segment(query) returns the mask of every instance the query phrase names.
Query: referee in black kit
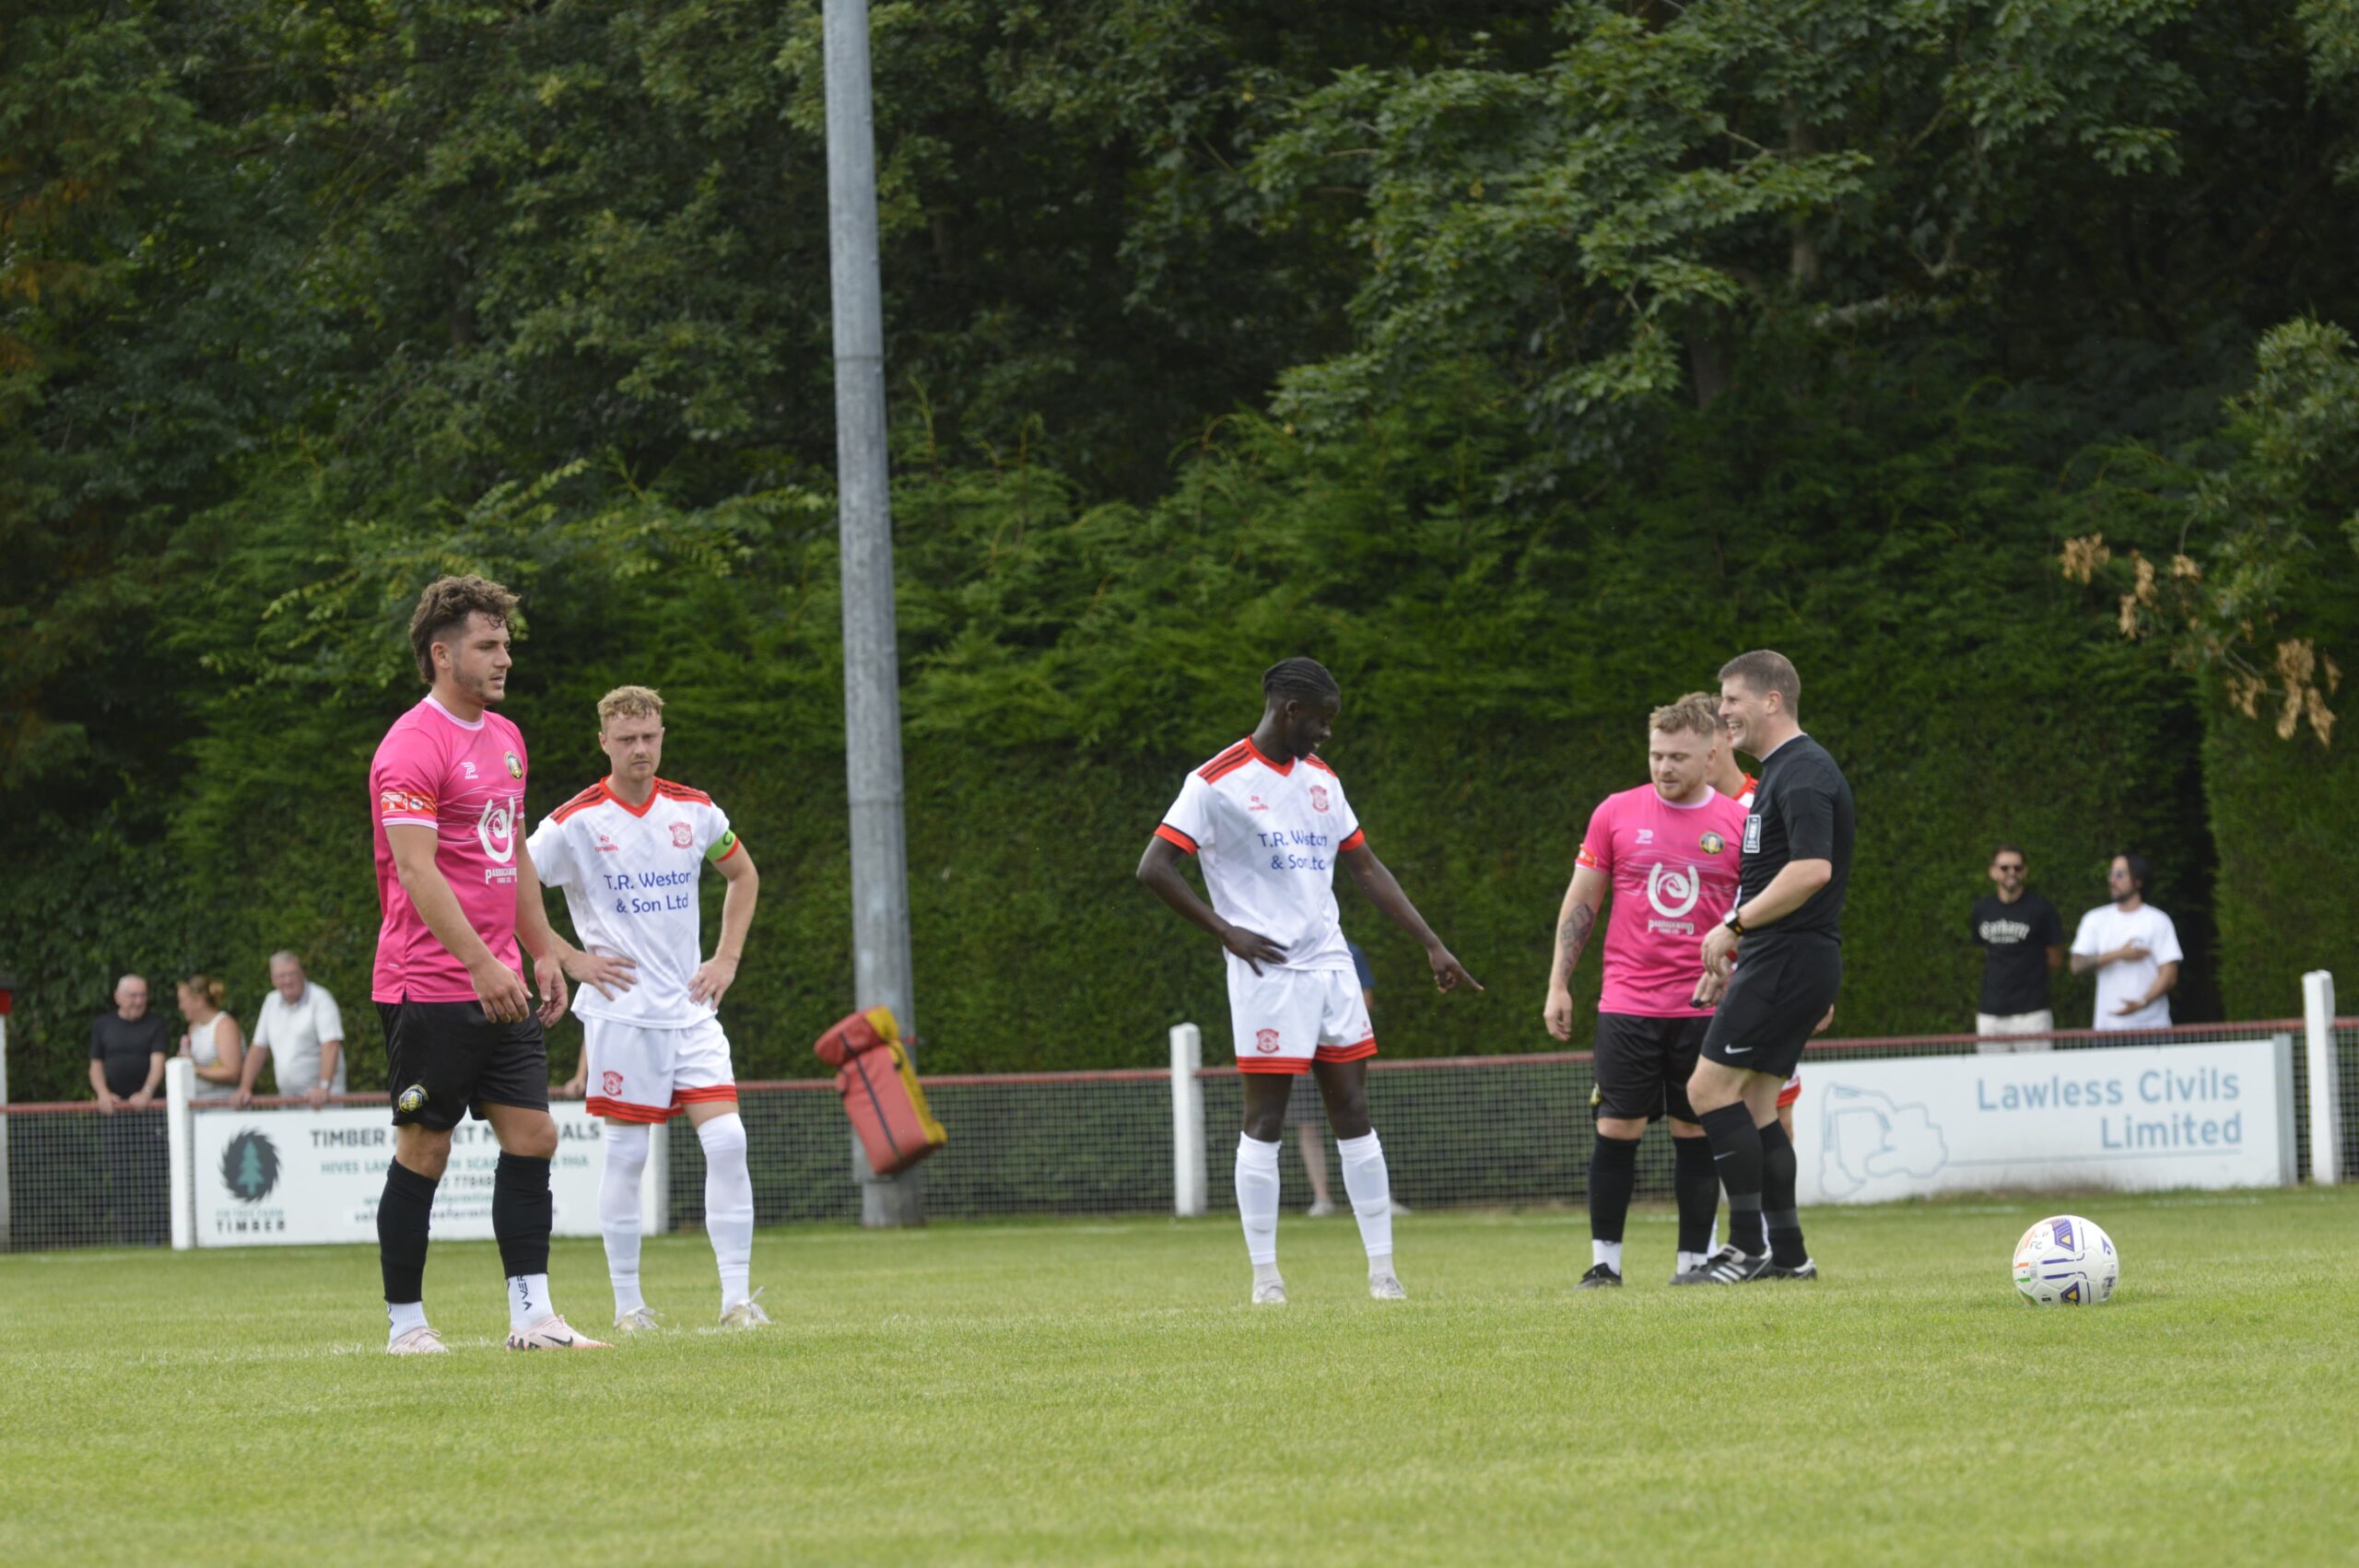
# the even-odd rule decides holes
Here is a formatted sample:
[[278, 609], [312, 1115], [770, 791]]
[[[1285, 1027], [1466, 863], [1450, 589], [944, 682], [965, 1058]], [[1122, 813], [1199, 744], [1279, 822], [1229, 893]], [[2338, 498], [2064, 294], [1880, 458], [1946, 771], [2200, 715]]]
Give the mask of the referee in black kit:
[[1773, 650], [1740, 654], [1722, 667], [1719, 712], [1737, 748], [1759, 759], [1759, 784], [1744, 831], [1738, 906], [1705, 938], [1699, 1001], [1724, 981], [1726, 988], [1689, 1083], [1687, 1094], [1708, 1140], [1730, 1205], [1732, 1240], [1756, 1235], [1746, 1211], [1761, 1211], [1769, 1249], [1766, 1257], [1727, 1246], [1677, 1283], [1733, 1284], [1766, 1279], [1815, 1279], [1796, 1211], [1796, 1154], [1774, 1108], [1779, 1089], [1797, 1065], [1806, 1042], [1834, 1003], [1841, 977], [1839, 922], [1853, 856], [1856, 815], [1850, 788], [1827, 751], [1801, 731], [1798, 720], [1800, 680], [1791, 661]]

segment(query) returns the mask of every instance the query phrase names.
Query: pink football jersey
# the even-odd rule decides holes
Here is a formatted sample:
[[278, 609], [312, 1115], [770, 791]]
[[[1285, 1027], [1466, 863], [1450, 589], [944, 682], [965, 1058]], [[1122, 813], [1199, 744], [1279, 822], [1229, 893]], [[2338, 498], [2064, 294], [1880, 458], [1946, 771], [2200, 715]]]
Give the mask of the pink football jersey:
[[428, 696], [397, 720], [381, 742], [370, 767], [374, 848], [382, 918], [370, 994], [378, 1002], [474, 1000], [477, 993], [464, 964], [433, 935], [399, 881], [386, 830], [390, 826], [417, 825], [435, 828], [439, 837], [436, 861], [470, 924], [501, 963], [522, 974], [516, 927], [517, 845], [522, 825], [527, 771], [524, 743], [515, 724], [491, 712], [472, 722], [459, 719]]
[[1709, 924], [1723, 918], [1736, 900], [1742, 839], [1747, 813], [1736, 802], [1708, 789], [1693, 805], [1672, 806], [1650, 783], [1610, 796], [1595, 810], [1578, 862], [1607, 875], [1611, 891], [1603, 949], [1602, 1012], [1654, 1017], [1692, 1016], [1691, 995], [1702, 972], [1701, 942]]

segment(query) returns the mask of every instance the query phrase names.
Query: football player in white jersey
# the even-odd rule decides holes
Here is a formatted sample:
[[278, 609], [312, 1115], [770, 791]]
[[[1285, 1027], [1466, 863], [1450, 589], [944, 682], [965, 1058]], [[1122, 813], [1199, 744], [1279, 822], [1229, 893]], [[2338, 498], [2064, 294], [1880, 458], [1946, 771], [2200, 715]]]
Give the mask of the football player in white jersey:
[[[719, 1266], [722, 1326], [752, 1329], [770, 1321], [748, 1288], [755, 1213], [745, 1128], [739, 1110], [727, 1040], [716, 1018], [718, 1004], [734, 979], [757, 898], [758, 878], [749, 854], [710, 797], [658, 777], [663, 731], [662, 698], [651, 689], [626, 685], [599, 701], [600, 744], [611, 760], [610, 776], [569, 801], [542, 823], [527, 843], [546, 885], [562, 889], [583, 949], [630, 962], [629, 983], [578, 999], [585, 1034], [581, 1063], [568, 1093], [587, 1092], [587, 1108], [606, 1120], [599, 1211], [616, 1301], [616, 1327], [634, 1331], [657, 1326], [640, 1287], [641, 1179], [651, 1149], [651, 1129], [685, 1111], [706, 1154], [705, 1225]], [[720, 937], [711, 958], [701, 961], [698, 881], [709, 862], [726, 882]]]
[[[1374, 904], [1423, 945], [1439, 989], [1483, 989], [1435, 935], [1371, 848], [1332, 769], [1314, 754], [1330, 737], [1342, 703], [1333, 675], [1314, 660], [1294, 657], [1273, 666], [1262, 677], [1266, 710], [1253, 732], [1189, 776], [1142, 858], [1137, 876], [1166, 903], [1224, 947], [1235, 1045], [1244, 1094], [1235, 1181], [1257, 1305], [1283, 1305], [1286, 1299], [1275, 1256], [1284, 1114], [1295, 1079], [1309, 1071], [1319, 1084], [1368, 1260], [1369, 1293], [1380, 1301], [1404, 1294], [1393, 1267], [1390, 1180], [1367, 1105], [1366, 1076], [1376, 1044], [1331, 886], [1338, 860]], [[1198, 857], [1212, 903], [1200, 899], [1180, 870], [1182, 856]]]

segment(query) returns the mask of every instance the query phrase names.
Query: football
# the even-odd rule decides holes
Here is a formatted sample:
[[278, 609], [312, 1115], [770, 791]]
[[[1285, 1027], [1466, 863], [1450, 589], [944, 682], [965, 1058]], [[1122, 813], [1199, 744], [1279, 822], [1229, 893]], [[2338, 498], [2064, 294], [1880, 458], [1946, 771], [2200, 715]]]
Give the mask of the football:
[[2015, 1249], [2013, 1263], [2015, 1286], [2025, 1301], [2039, 1305], [2073, 1305], [2101, 1304], [2109, 1299], [2118, 1280], [2119, 1256], [2105, 1230], [2081, 1216], [2060, 1215], [2041, 1220], [2024, 1234]]

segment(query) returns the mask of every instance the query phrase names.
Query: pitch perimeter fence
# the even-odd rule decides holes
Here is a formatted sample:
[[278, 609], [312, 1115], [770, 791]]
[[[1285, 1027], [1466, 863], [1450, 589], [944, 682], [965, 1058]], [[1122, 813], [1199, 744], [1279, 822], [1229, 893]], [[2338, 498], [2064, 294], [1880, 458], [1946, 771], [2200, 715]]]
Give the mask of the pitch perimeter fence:
[[[1236, 1068], [1215, 1065], [1182, 1073], [1194, 1094], [1175, 1094], [1172, 1069], [942, 1076], [923, 1080], [930, 1103], [951, 1135], [948, 1146], [924, 1164], [926, 1212], [933, 1217], [1090, 1216], [1234, 1211], [1229, 1177], [1243, 1094]], [[1593, 1072], [1589, 1051], [1370, 1062], [1367, 1092], [1397, 1197], [1413, 1208], [1551, 1204], [1583, 1199], [1591, 1140]], [[0, 1187], [0, 1250], [170, 1245], [172, 1149], [163, 1106], [106, 1115], [87, 1102], [0, 1106], [6, 1185]], [[2046, 1037], [2057, 1058], [2142, 1046], [2193, 1046], [2290, 1036], [2297, 1168], [2304, 1179], [2359, 1180], [2359, 1016], [2246, 1022], [2141, 1032], [2059, 1031]], [[850, 1176], [847, 1120], [827, 1081], [740, 1082], [759, 1223], [858, 1221], [861, 1195]], [[1980, 1042], [1972, 1035], [1825, 1040], [1812, 1043], [1802, 1069], [1807, 1096], [1814, 1064], [1974, 1053]], [[702, 1151], [683, 1122], [668, 1141], [670, 1228], [702, 1224]], [[1672, 1196], [1670, 1140], [1654, 1130], [1640, 1148], [1637, 1197]], [[1289, 1209], [1310, 1200], [1297, 1135], [1289, 1127], [1280, 1163]], [[2321, 1171], [2310, 1141], [2319, 1122], [2336, 1126], [2336, 1153]], [[2312, 1106], [2313, 1059], [2327, 1064], [2329, 1105]], [[331, 1104], [382, 1106], [381, 1094], [353, 1094]], [[262, 1100], [255, 1105], [299, 1111], [306, 1102]], [[1329, 1137], [1330, 1180], [1342, 1190]], [[1294, 1093], [1315, 1096], [1315, 1085], [1302, 1079]]]

